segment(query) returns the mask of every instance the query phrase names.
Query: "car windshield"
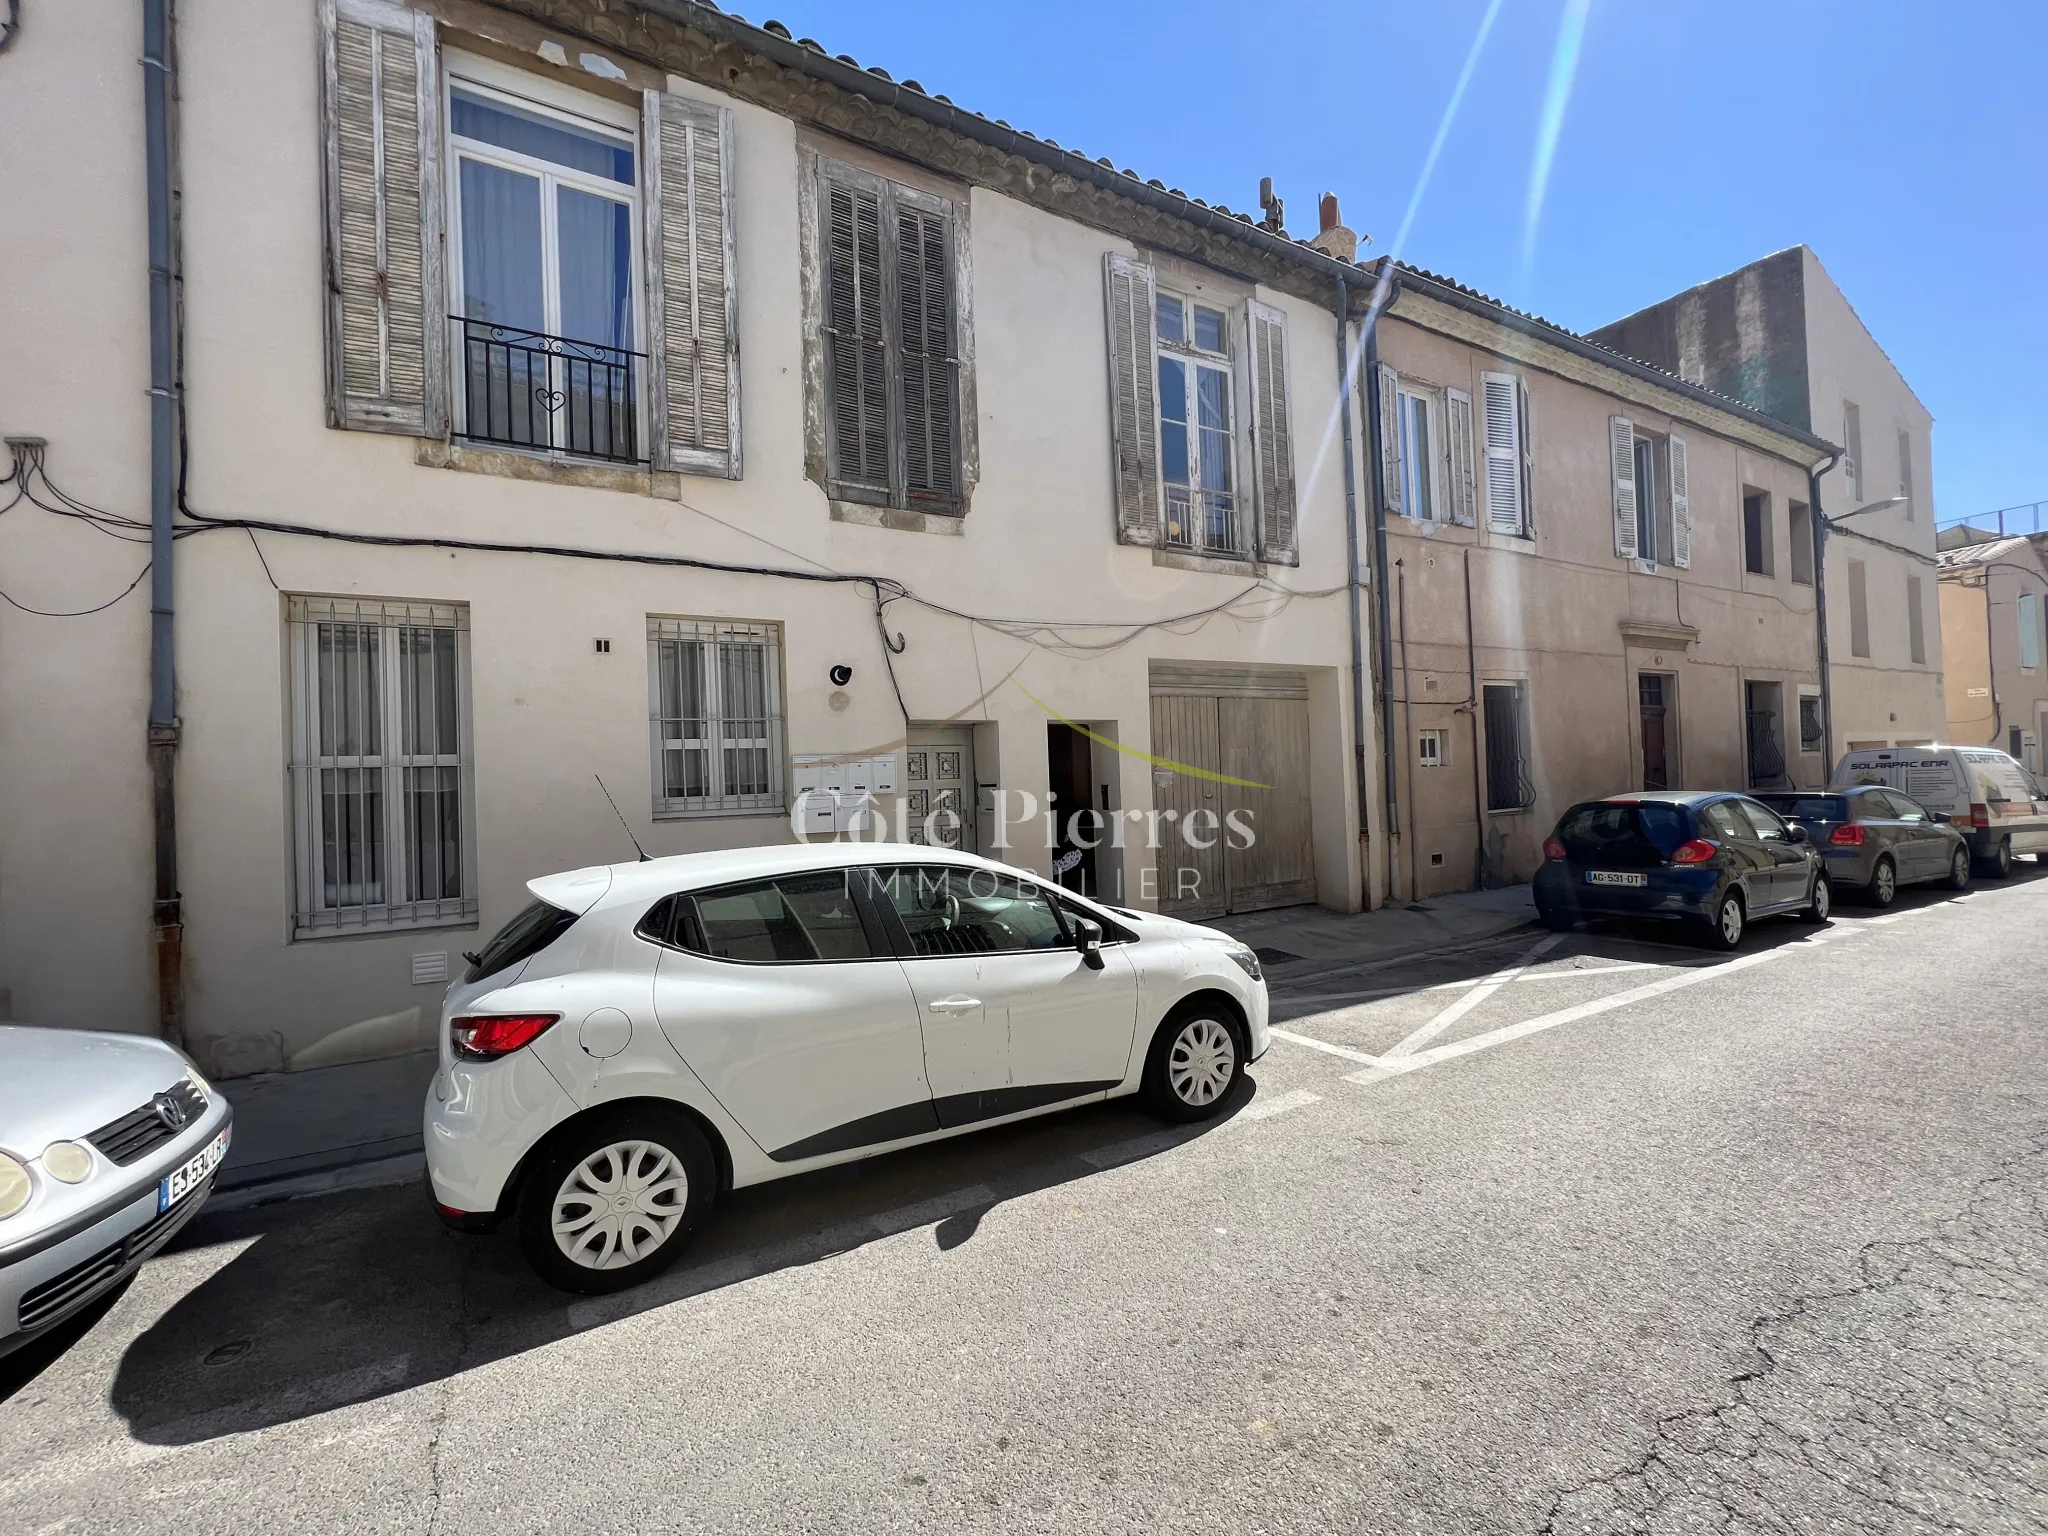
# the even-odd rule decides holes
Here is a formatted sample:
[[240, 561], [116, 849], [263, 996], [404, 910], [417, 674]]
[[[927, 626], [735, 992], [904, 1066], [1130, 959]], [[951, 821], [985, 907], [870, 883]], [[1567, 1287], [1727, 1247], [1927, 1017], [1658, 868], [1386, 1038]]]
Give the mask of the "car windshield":
[[1688, 838], [1690, 821], [1682, 807], [1664, 802], [1597, 802], [1575, 808], [1558, 828], [1558, 836], [1572, 861], [1635, 864], [1660, 862]]
[[1842, 797], [1825, 795], [1760, 794], [1754, 797], [1784, 817], [1792, 820], [1839, 821], [1846, 819], [1846, 808]]

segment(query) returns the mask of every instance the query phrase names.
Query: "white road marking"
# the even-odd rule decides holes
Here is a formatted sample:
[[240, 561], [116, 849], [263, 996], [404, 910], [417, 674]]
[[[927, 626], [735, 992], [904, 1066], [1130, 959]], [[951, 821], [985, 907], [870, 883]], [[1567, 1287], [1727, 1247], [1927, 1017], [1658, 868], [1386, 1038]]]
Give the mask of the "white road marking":
[[1098, 1169], [1105, 1169], [1140, 1159], [1178, 1144], [1186, 1138], [1180, 1131], [1168, 1130], [1152, 1133], [1102, 1147], [1090, 1149], [1077, 1154], [1081, 1160]]
[[1371, 1055], [1278, 1028], [1272, 1028], [1270, 1032], [1274, 1038], [1293, 1044], [1317, 1050], [1369, 1065], [1376, 1065], [1379, 1058]]
[[1505, 984], [1512, 980], [1540, 956], [1561, 942], [1563, 935], [1554, 933], [1545, 936], [1529, 949], [1517, 963], [1488, 978], [1442, 1009], [1437, 1014], [1384, 1054], [1384, 1058], [1403, 1058], [1413, 1054], [1467, 1013], [1492, 996]]
[[1346, 1081], [1370, 1084], [1560, 1026], [1640, 1002], [1774, 960], [1796, 951], [1797, 944], [1745, 955], [1712, 968], [1686, 972], [1625, 991], [1394, 1060], [1383, 1058], [1381, 1065], [1346, 1075]]
[[1240, 1121], [1255, 1121], [1273, 1117], [1316, 1102], [1320, 1102], [1320, 1095], [1298, 1089], [1267, 1099], [1263, 1097], [1255, 1100], [1253, 1104], [1240, 1112], [1235, 1118]]
[[1615, 964], [1560, 970], [1538, 970], [1503, 978], [1497, 975], [1462, 979], [1420, 988], [1405, 986], [1318, 993], [1275, 992], [1275, 996], [1286, 1003], [1351, 1002], [1373, 1000], [1394, 996], [1464, 990], [1498, 980], [1503, 985], [1568, 979], [1641, 969], [1658, 969], [1669, 963], [1635, 962], [1620, 962]]

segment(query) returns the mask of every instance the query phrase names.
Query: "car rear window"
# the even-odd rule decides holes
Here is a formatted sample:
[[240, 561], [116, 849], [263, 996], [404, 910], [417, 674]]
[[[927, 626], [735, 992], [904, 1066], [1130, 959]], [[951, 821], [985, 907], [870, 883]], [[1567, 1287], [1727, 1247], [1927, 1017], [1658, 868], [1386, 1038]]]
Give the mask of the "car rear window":
[[1822, 795], [1761, 794], [1754, 797], [1788, 819], [1806, 821], [1843, 821], [1846, 816], [1846, 805], [1842, 796]]
[[1663, 802], [1596, 802], [1574, 808], [1560, 825], [1557, 835], [1572, 862], [1584, 863], [1639, 864], [1660, 862], [1690, 836], [1690, 821], [1683, 807]]
[[547, 948], [576, 921], [577, 914], [536, 899], [502, 927], [472, 960], [464, 981], [474, 982], [509, 969]]

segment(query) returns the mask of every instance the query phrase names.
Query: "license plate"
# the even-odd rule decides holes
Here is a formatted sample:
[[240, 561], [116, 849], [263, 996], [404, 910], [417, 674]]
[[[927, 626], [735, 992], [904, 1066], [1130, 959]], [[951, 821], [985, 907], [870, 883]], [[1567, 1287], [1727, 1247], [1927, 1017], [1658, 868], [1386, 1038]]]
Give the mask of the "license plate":
[[224, 1129], [210, 1144], [185, 1164], [163, 1179], [159, 1187], [159, 1213], [166, 1211], [197, 1189], [223, 1160], [228, 1149], [229, 1135]]
[[1593, 885], [1624, 887], [1642, 887], [1646, 885], [1646, 875], [1639, 873], [1604, 871], [1587, 871], [1586, 878], [1587, 883]]

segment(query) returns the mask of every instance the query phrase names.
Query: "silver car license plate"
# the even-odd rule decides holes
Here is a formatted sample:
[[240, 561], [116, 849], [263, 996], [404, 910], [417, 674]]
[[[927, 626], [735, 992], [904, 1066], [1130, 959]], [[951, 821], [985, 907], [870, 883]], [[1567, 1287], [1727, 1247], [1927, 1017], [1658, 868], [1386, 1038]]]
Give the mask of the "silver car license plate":
[[223, 1160], [228, 1149], [229, 1135], [224, 1129], [208, 1146], [182, 1166], [163, 1179], [159, 1187], [159, 1213], [166, 1211], [197, 1189]]
[[1646, 885], [1646, 877], [1643, 873], [1604, 871], [1587, 871], [1586, 878], [1587, 884], [1622, 887], [1642, 887]]

